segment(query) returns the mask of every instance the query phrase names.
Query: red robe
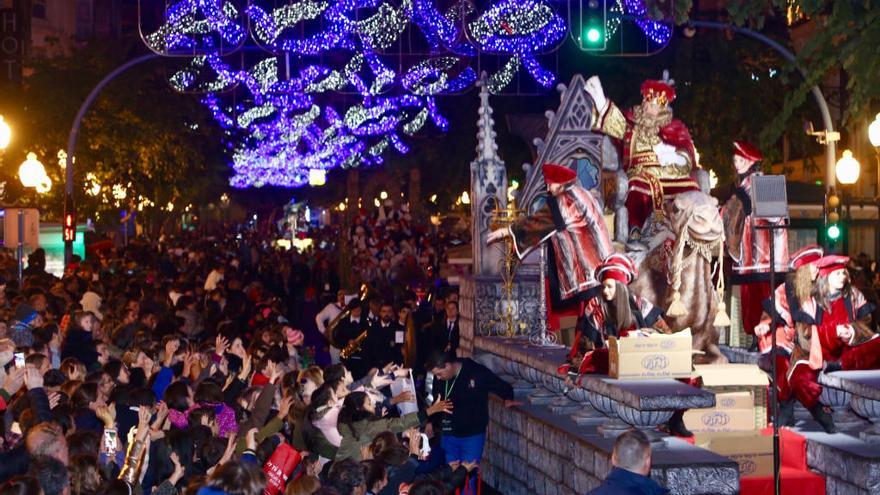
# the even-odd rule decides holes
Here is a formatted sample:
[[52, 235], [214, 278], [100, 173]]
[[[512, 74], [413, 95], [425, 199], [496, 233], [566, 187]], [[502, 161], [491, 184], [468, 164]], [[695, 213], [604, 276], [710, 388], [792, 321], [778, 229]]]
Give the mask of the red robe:
[[830, 311], [825, 311], [813, 301], [804, 305], [804, 311], [815, 321], [812, 326], [808, 359], [796, 359], [789, 373], [789, 384], [794, 394], [805, 407], [810, 408], [818, 404], [822, 389], [818, 382], [818, 376], [827, 361], [839, 362], [842, 370], [863, 370], [880, 368], [880, 340], [876, 334], [870, 337], [864, 335], [856, 328], [852, 338], [845, 340], [837, 336], [837, 326], [842, 325], [851, 325], [855, 327], [855, 322], [866, 319], [873, 310], [873, 305], [867, 302], [861, 292], [852, 287], [852, 296], [838, 298], [831, 302]]
[[546, 240], [551, 241], [555, 255], [555, 268], [558, 275], [561, 299], [567, 299], [596, 285], [594, 274], [596, 267], [608, 256], [614, 252], [604, 219], [603, 211], [597, 199], [588, 191], [579, 185], [571, 184], [558, 196], [548, 198], [543, 207], [534, 214], [520, 219], [510, 226], [510, 232], [514, 247], [519, 258], [523, 259], [533, 249]]
[[642, 228], [652, 211], [662, 211], [664, 200], [669, 199], [680, 193], [699, 189], [693, 174], [693, 170], [696, 164], [694, 144], [686, 125], [678, 120], [673, 120], [659, 130], [658, 135], [661, 142], [676, 149], [677, 153], [685, 157], [687, 162], [687, 166], [669, 167], [662, 164], [652, 148], [638, 149], [636, 141], [633, 137], [636, 124], [631, 111], [622, 112], [610, 101], [607, 107], [596, 120], [594, 128], [614, 139], [619, 146], [623, 168], [629, 179], [628, 191], [625, 205], [627, 209], [629, 228]]

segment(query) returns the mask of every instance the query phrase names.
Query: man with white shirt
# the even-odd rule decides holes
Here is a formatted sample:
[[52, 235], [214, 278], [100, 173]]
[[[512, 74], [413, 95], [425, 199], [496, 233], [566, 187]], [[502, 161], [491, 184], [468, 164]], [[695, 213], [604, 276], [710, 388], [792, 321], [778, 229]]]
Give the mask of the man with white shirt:
[[593, 76], [586, 82], [585, 90], [593, 100], [595, 107], [593, 129], [613, 138], [621, 148], [621, 160], [628, 177], [628, 190], [625, 204], [628, 212], [629, 237], [628, 242], [636, 245], [640, 243], [642, 230], [651, 212], [662, 212], [664, 201], [684, 192], [700, 190], [692, 174], [696, 162], [693, 142], [685, 124], [672, 118], [672, 109], [670, 105], [675, 98], [674, 82], [665, 78], [661, 80], [647, 80], [641, 85], [642, 104], [624, 112], [607, 99], [597, 76]]
[[[317, 314], [315, 319], [318, 330], [323, 335], [329, 340], [329, 337], [326, 333], [328, 325], [344, 310], [346, 302], [346, 294], [344, 290], [338, 290], [335, 301], [328, 304]], [[329, 349], [331, 360], [333, 364], [338, 364], [340, 350], [330, 345]]]
[[204, 286], [204, 290], [208, 292], [216, 290], [220, 282], [222, 282], [224, 278], [225, 270], [225, 266], [219, 263], [208, 275], [205, 282]]

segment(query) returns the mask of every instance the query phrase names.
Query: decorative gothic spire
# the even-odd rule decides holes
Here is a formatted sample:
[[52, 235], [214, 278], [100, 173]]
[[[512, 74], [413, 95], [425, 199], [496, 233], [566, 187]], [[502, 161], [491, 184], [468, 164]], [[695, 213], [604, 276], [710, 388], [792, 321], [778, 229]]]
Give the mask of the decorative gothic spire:
[[495, 160], [501, 161], [497, 153], [498, 147], [495, 141], [496, 135], [494, 128], [493, 110], [489, 102], [489, 96], [490, 94], [487, 82], [487, 74], [483, 72], [479, 83], [480, 89], [480, 105], [478, 110], [477, 135], [477, 145], [475, 162]]

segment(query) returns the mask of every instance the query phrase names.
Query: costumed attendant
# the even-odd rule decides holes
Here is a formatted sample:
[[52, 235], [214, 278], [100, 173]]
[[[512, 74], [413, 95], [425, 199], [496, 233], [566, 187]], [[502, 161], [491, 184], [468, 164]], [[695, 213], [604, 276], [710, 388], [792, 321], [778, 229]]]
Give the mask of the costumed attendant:
[[[637, 269], [630, 258], [622, 254], [612, 254], [596, 269], [596, 278], [601, 282], [601, 292], [587, 300], [585, 313], [566, 363], [559, 367], [558, 372], [568, 375], [568, 380], [576, 380], [580, 376], [586, 374], [607, 374], [609, 370], [609, 355], [606, 340], [611, 337], [621, 338], [636, 334], [645, 335], [656, 332], [671, 333], [663, 318], [661, 310], [642, 297], [630, 292], [628, 286], [637, 276]], [[681, 436], [693, 436], [685, 427], [682, 419], [684, 411], [676, 411], [665, 427], [672, 433]]]
[[607, 341], [609, 337], [624, 337], [634, 332], [649, 333], [656, 331], [670, 333], [660, 310], [645, 299], [629, 292], [628, 286], [637, 275], [637, 270], [630, 258], [622, 254], [612, 254], [596, 269], [596, 277], [601, 284], [601, 291], [586, 301], [585, 305], [586, 309], [568, 357], [570, 361], [559, 368], [562, 373], [572, 372], [578, 375], [589, 374], [605, 374], [609, 372]]
[[595, 105], [593, 129], [614, 139], [620, 147], [623, 168], [628, 176], [628, 189], [625, 204], [628, 215], [628, 247], [634, 249], [646, 249], [641, 240], [646, 221], [652, 212], [661, 216], [664, 202], [683, 192], [700, 190], [692, 172], [696, 163], [694, 145], [688, 129], [683, 122], [673, 119], [671, 104], [675, 99], [674, 81], [669, 80], [664, 72], [664, 80], [645, 80], [640, 88], [643, 99], [641, 104], [625, 112], [620, 109], [606, 97], [599, 78], [595, 75], [586, 81], [585, 88]]
[[786, 229], [771, 230], [758, 230], [755, 226], [768, 225], [776, 222], [769, 219], [753, 219], [750, 191], [753, 177], [762, 175], [761, 161], [764, 157], [757, 147], [746, 141], [735, 141], [734, 147], [733, 165], [737, 174], [737, 184], [733, 196], [722, 206], [722, 215], [729, 254], [733, 262], [731, 284], [739, 286], [741, 306], [742, 327], [747, 334], [753, 334], [755, 328], [761, 320], [762, 304], [770, 295], [770, 236], [775, 235], [775, 270], [779, 273], [785, 273], [788, 261], [787, 234]]
[[813, 320], [802, 333], [798, 328], [789, 377], [789, 385], [794, 395], [811, 413], [827, 433], [837, 431], [832, 417], [819, 401], [822, 388], [818, 381], [819, 373], [841, 370], [863, 370], [880, 368], [880, 339], [870, 331], [870, 320], [873, 307], [859, 290], [851, 285], [846, 267], [849, 260], [846, 256], [831, 255], [824, 257], [817, 262], [819, 273], [810, 302], [802, 307], [804, 313]]
[[548, 239], [551, 243], [555, 268], [558, 277], [560, 297], [564, 300], [580, 294], [597, 285], [594, 276], [594, 269], [614, 250], [605, 224], [602, 208], [596, 198], [578, 183], [576, 174], [571, 168], [554, 164], [543, 164], [542, 171], [549, 194], [544, 205], [536, 213], [518, 220], [507, 228], [498, 229], [490, 233], [487, 238], [489, 245], [507, 237], [511, 237], [517, 257], [522, 260], [532, 250]]
[[793, 424], [794, 400], [787, 379], [790, 358], [795, 344], [796, 325], [806, 326], [813, 320], [803, 314], [802, 307], [811, 301], [811, 292], [819, 271], [817, 263], [824, 255], [823, 249], [817, 245], [810, 245], [802, 248], [793, 254], [789, 265], [792, 271], [786, 277], [785, 282], [775, 289], [775, 306], [771, 306], [769, 297], [764, 303], [765, 311], [759, 324], [754, 329], [762, 355], [759, 363], [766, 372], [771, 373], [770, 352], [772, 348], [771, 326], [776, 330], [777, 358], [776, 382], [780, 404], [779, 426], [789, 426]]

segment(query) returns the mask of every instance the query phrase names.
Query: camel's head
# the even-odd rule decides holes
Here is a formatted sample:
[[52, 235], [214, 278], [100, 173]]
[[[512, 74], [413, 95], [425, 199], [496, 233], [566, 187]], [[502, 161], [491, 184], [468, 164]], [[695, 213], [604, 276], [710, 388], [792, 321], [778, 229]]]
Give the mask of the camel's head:
[[689, 191], [676, 196], [675, 200], [667, 204], [667, 216], [674, 232], [682, 232], [682, 228], [687, 228], [691, 239], [701, 242], [715, 242], [723, 236], [723, 222], [718, 210], [718, 200], [700, 191]]

